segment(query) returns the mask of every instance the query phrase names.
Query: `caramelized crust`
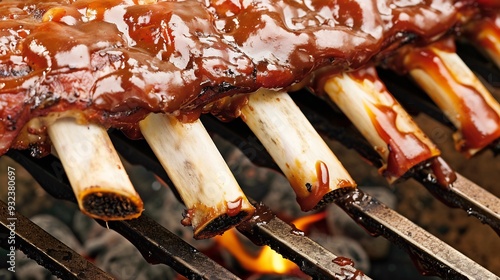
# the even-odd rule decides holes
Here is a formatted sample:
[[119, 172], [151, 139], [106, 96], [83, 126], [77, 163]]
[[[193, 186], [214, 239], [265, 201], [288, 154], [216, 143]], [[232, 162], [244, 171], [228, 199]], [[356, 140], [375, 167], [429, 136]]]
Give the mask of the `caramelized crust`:
[[249, 93], [261, 88], [286, 88], [302, 80], [319, 67], [330, 66], [334, 72], [358, 68], [372, 61], [383, 59], [400, 45], [410, 42], [428, 43], [460, 26], [483, 9], [498, 10], [497, 1], [447, 0], [387, 0], [383, 1], [339, 0], [294, 1], [290, 0], [230, 1], [178, 1], [174, 2], [118, 0], [47, 0], [41, 1], [7, 0], [0, 3], [0, 155], [10, 148], [26, 148], [33, 143], [43, 144], [45, 135], [42, 122], [27, 122], [33, 119], [46, 116], [45, 123], [66, 111], [77, 112], [82, 122], [88, 121], [122, 129], [134, 137], [139, 137], [137, 122], [150, 112], [163, 112], [175, 115], [193, 113], [195, 118], [206, 104], [237, 93]]

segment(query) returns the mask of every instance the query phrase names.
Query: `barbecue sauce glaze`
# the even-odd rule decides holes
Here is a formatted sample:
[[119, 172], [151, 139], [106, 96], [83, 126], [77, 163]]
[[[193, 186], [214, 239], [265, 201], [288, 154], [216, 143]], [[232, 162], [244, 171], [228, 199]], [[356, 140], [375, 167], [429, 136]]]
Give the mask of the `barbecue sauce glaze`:
[[[359, 1], [333, 0], [299, 1], [285, 0], [263, 1], [199, 1], [166, 2], [146, 1], [152, 4], [140, 5], [131, 0], [31, 1], [12, 0], [0, 2], [0, 154], [5, 153], [9, 147], [26, 148], [33, 142], [42, 142], [45, 135], [33, 135], [21, 130], [30, 119], [60, 112], [80, 112], [80, 120], [100, 123], [106, 127], [117, 127], [136, 137], [140, 136], [136, 125], [148, 112], [163, 112], [180, 115], [192, 112], [201, 113], [204, 105], [228, 95], [252, 92], [261, 87], [274, 88], [285, 88], [301, 80], [317, 68], [328, 65], [339, 71], [357, 68], [367, 63], [376, 55], [383, 57], [410, 38], [425, 42], [444, 34], [464, 18], [459, 16], [478, 10], [474, 1], [431, 0], [417, 1], [390, 0], [386, 1]], [[494, 3], [480, 1], [486, 7], [495, 7]]]
[[[400, 178], [417, 165], [440, 154], [439, 150], [411, 120], [411, 118], [392, 95], [388, 92], [385, 86], [380, 80], [374, 67], [365, 67], [345, 74], [337, 74], [331, 75], [328, 71], [322, 74], [316, 83], [318, 93], [324, 90], [335, 91], [343, 86], [338, 82], [338, 78], [344, 75], [364, 86], [368, 92], [366, 97], [359, 96], [346, 100], [338, 97], [337, 102], [343, 111], [348, 106], [351, 110], [350, 114], [359, 114], [358, 109], [352, 111], [352, 102], [362, 105], [354, 108], [362, 107], [362, 114], [366, 114], [366, 126], [374, 130], [372, 134], [363, 132], [367, 139], [376, 137], [381, 140], [371, 144], [381, 157], [384, 163], [379, 170], [391, 183]], [[344, 89], [339, 91], [335, 94], [357, 96], [353, 92]]]
[[[342, 266], [341, 270], [345, 278], [343, 279], [357, 280], [361, 280], [365, 278], [362, 276], [366, 275], [361, 271], [357, 269], [353, 273], [344, 268], [343, 267], [348, 266], [354, 267], [355, 264], [354, 261], [346, 257], [339, 256], [332, 260], [332, 262], [339, 266]], [[353, 275], [348, 275], [351, 274]]]
[[495, 109], [477, 87], [471, 84], [472, 82], [464, 81], [460, 77], [454, 75], [452, 71], [435, 52], [455, 53], [455, 47], [453, 42], [450, 38], [432, 44], [431, 47], [415, 48], [408, 52], [404, 59], [405, 68], [411, 70], [418, 69], [422, 69], [436, 81], [445, 92], [446, 98], [454, 109], [444, 113], [453, 114], [449, 118], [460, 131], [454, 134], [456, 149], [469, 156], [473, 155], [477, 151], [483, 149], [496, 139], [500, 138], [500, 112]]

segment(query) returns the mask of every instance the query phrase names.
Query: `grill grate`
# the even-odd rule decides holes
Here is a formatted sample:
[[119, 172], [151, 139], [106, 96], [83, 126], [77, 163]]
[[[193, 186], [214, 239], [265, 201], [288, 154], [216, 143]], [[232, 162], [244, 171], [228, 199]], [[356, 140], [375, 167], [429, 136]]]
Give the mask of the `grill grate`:
[[[106, 223], [98, 220], [100, 224], [116, 231], [133, 243], [150, 263], [163, 263], [170, 266], [182, 275], [190, 279], [240, 279], [204, 255], [150, 218], [143, 214], [137, 219], [129, 221], [110, 222]], [[338, 256], [336, 256], [306, 237], [299, 237], [290, 233], [292, 229], [289, 225], [274, 216], [261, 205], [259, 205], [260, 213], [268, 211], [270, 219], [260, 222], [248, 222], [239, 228], [245, 234], [259, 239], [259, 243], [271, 244], [273, 248], [279, 247], [288, 249], [284, 255], [301, 264], [306, 271], [319, 279], [350, 279], [354, 276], [359, 275], [357, 279], [371, 279], [349, 265], [341, 266], [331, 262]], [[24, 166], [40, 183], [51, 194], [57, 198], [70, 200], [75, 202], [71, 188], [64, 177], [54, 172], [53, 166], [58, 166], [58, 159], [52, 156], [45, 157], [42, 164], [25, 152], [10, 151], [8, 155]], [[74, 263], [58, 262], [45, 267], [53, 272], [58, 271], [68, 271], [64, 279], [80, 279], [74, 275], [88, 274], [95, 269], [93, 265], [88, 267], [89, 273], [86, 265], [74, 267]], [[20, 247], [26, 254], [34, 256], [36, 260], [41, 260], [40, 265], [45, 265], [49, 257], [35, 247]], [[7, 208], [2, 208], [2, 221], [7, 222]], [[30, 227], [37, 227], [25, 218]], [[37, 238], [32, 234], [31, 238], [35, 240]], [[54, 246], [58, 246], [54, 241]]]

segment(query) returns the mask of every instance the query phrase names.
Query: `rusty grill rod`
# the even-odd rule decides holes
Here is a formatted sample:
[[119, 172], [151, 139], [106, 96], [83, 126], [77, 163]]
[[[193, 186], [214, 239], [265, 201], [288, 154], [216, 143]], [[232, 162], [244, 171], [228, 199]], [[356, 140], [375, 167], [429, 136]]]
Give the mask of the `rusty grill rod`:
[[[4, 248], [10, 248], [8, 241], [10, 235], [15, 233], [15, 247], [21, 250], [30, 258], [35, 260], [39, 264], [50, 270], [53, 274], [63, 279], [115, 279], [103, 271], [42, 229], [27, 218], [16, 211], [10, 211], [4, 201], [0, 201], [0, 246]], [[12, 230], [10, 223], [15, 221], [15, 230]]]
[[[95, 220], [103, 226], [107, 226], [131, 241], [142, 254], [146, 260], [153, 264], [162, 263], [171, 267], [179, 273], [189, 279], [239, 279], [239, 278], [165, 228], [160, 225], [143, 213], [137, 220], [110, 222], [106, 225], [103, 221]], [[50, 155], [40, 159], [35, 159], [24, 151], [10, 150], [7, 155], [23, 166], [48, 193], [57, 198], [71, 201], [77, 203], [73, 193], [63, 169], [60, 160]], [[71, 275], [78, 275], [81, 269], [79, 260], [74, 263], [70, 260], [63, 261], [66, 255], [55, 255], [62, 259], [56, 259], [53, 265], [50, 255], [35, 258], [41, 264], [55, 275], [59, 275], [59, 271], [66, 271]], [[40, 254], [39, 249], [56, 252], [58, 247], [56, 239], [50, 236], [54, 242], [49, 242], [44, 239], [44, 247], [32, 247], [30, 242], [37, 242], [38, 234], [29, 233], [29, 220], [25, 218], [27, 224], [15, 224], [18, 230], [28, 231], [25, 241], [28, 247], [25, 253], [30, 257]], [[104, 277], [93, 277], [87, 279], [109, 279]], [[83, 267], [93, 265], [85, 261]]]
[[[473, 279], [500, 279], [490, 272], [464, 255], [397, 213], [360, 190], [355, 190], [340, 197], [335, 202], [356, 221], [375, 234], [384, 236], [398, 246], [406, 250], [428, 273], [432, 272], [446, 279], [466, 279], [474, 275]], [[298, 264], [301, 269], [308, 269], [309, 264], [314, 264], [307, 273], [319, 273], [319, 278], [325, 277], [321, 273], [328, 273], [337, 277], [343, 277], [347, 274], [336, 274], [340, 271], [344, 271], [346, 267], [334, 268], [327, 268], [333, 265], [331, 256], [324, 258], [318, 256], [318, 262], [308, 258], [306, 255], [320, 249], [311, 246], [307, 241], [301, 240], [305, 237], [293, 236], [291, 227], [276, 219], [272, 219], [267, 222], [259, 222], [260, 218], [255, 221], [244, 224], [237, 229], [258, 245], [266, 244], [275, 250]], [[112, 138], [116, 137], [123, 140], [119, 143], [115, 143], [115, 147], [119, 151], [129, 145], [133, 145], [137, 141], [128, 140], [118, 132]], [[205, 123], [207, 130], [214, 127]], [[260, 151], [265, 152], [256, 146], [254, 152]], [[145, 151], [142, 157], [151, 154]], [[142, 155], [128, 155], [136, 158]], [[356, 273], [351, 270], [347, 270], [347, 273]], [[142, 153], [141, 149], [135, 152]], [[149, 161], [152, 165], [155, 161]], [[269, 167], [273, 164], [265, 164]], [[248, 136], [242, 139], [249, 139]]]

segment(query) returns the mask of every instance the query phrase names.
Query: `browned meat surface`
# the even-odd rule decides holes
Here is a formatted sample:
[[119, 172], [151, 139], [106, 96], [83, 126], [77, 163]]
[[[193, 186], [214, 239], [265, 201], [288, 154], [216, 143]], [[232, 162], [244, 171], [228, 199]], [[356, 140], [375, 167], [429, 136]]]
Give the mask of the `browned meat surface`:
[[163, 112], [196, 118], [206, 104], [237, 93], [249, 93], [261, 87], [272, 88], [285, 88], [304, 79], [316, 69], [327, 66], [335, 71], [354, 69], [376, 60], [383, 59], [399, 46], [410, 42], [423, 43], [433, 40], [479, 15], [485, 9], [497, 11], [496, 1], [446, 0], [410, 0], [360, 1], [335, 0], [295, 1], [288, 0], [256, 1], [213, 1], [209, 3], [194, 1], [165, 2], [129, 0], [36, 1], [8, 0], [0, 3], [0, 155], [10, 148], [27, 148], [35, 142], [39, 148], [45, 143], [45, 123], [36, 121], [37, 117], [71, 115], [78, 117], [82, 121], [90, 121], [125, 130], [132, 136], [139, 136], [137, 122], [150, 112]]

